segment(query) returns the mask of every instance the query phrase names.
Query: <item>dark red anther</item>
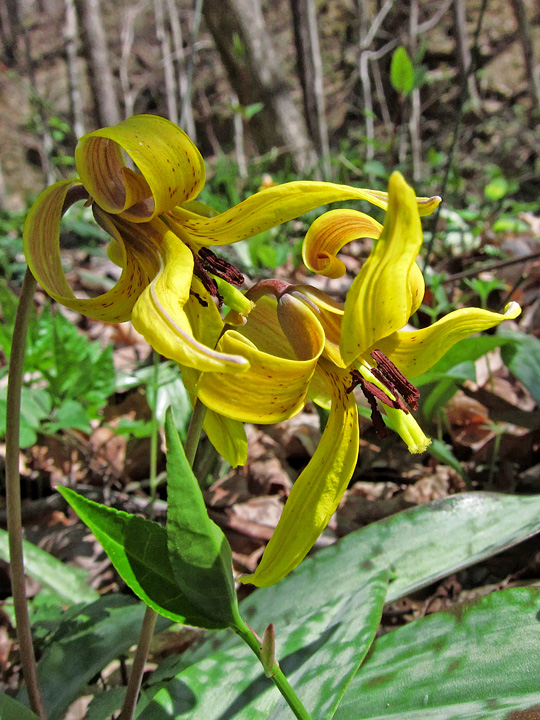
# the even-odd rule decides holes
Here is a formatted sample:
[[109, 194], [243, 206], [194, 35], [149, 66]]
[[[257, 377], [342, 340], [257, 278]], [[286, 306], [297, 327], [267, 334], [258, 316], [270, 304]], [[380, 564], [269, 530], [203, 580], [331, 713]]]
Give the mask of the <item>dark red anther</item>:
[[217, 276], [236, 286], [241, 286], [244, 282], [244, 276], [233, 264], [224, 259], [219, 257], [206, 247], [201, 247], [198, 254], [202, 262], [203, 268], [208, 272]]
[[371, 371], [392, 393], [401, 395], [412, 410], [418, 410], [418, 400], [420, 396], [419, 390], [408, 380], [388, 358], [381, 350], [375, 350], [371, 353], [371, 357], [377, 362], [377, 367]]

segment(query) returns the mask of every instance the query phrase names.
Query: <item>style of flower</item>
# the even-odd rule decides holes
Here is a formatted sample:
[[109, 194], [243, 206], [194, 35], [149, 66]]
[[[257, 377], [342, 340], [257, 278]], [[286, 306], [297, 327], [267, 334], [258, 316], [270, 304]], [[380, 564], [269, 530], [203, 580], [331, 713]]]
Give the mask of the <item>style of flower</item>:
[[[327, 424], [313, 457], [294, 484], [275, 531], [254, 574], [241, 579], [262, 587], [276, 583], [301, 562], [336, 510], [356, 466], [359, 447], [358, 413], [352, 388], [359, 383], [370, 400], [377, 425], [383, 429], [375, 399], [382, 400], [389, 422], [405, 441], [411, 452], [423, 452], [429, 443], [408, 409], [415, 409], [417, 392], [403, 374], [418, 375], [430, 367], [460, 339], [517, 316], [521, 308], [512, 302], [503, 315], [475, 308], [455, 311], [425, 330], [401, 331], [422, 300], [425, 285], [416, 260], [423, 239], [416, 195], [397, 172], [389, 180], [388, 206], [384, 226], [370, 236], [378, 236], [371, 253], [348, 292], [344, 307], [309, 285], [293, 286], [280, 280], [265, 280], [246, 293], [255, 304], [244, 326], [226, 330], [216, 346], [221, 353], [244, 356], [251, 366], [241, 376], [217, 372], [202, 372], [197, 386], [198, 398], [216, 413], [240, 421], [271, 424], [291, 417], [301, 409], [309, 397], [330, 410]], [[336, 210], [324, 214], [309, 228], [304, 245], [304, 259], [309, 268], [335, 277], [344, 272], [344, 267], [335, 255], [350, 240], [366, 236], [366, 217], [352, 210]]]
[[[250, 368], [246, 357], [215, 350], [215, 345], [224, 327], [216, 301], [222, 298], [244, 313], [252, 306], [237, 289], [244, 279], [234, 266], [215, 256], [209, 247], [238, 242], [287, 221], [321, 205], [339, 200], [359, 198], [386, 208], [386, 193], [321, 182], [292, 182], [262, 190], [220, 215], [195, 199], [205, 184], [204, 162], [196, 146], [182, 130], [167, 120], [153, 115], [140, 115], [82, 137], [74, 153], [79, 179], [60, 181], [42, 192], [29, 212], [23, 234], [25, 254], [32, 274], [57, 302], [95, 319], [110, 322], [132, 321], [134, 326], [159, 353], [178, 362], [193, 386], [201, 370], [237, 374]], [[95, 298], [75, 298], [62, 269], [60, 246], [60, 222], [65, 211], [79, 200], [91, 206], [96, 221], [111, 237], [108, 256], [123, 269], [119, 280], [111, 290]], [[204, 427], [232, 465], [239, 464], [245, 451], [245, 436], [242, 429], [209, 412]], [[419, 198], [418, 202], [421, 213], [430, 213], [439, 199]]]

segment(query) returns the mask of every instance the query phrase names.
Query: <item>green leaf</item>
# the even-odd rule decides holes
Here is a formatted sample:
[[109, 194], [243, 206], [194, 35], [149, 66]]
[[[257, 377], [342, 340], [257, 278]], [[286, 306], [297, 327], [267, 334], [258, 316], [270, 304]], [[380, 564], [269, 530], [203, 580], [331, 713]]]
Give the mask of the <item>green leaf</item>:
[[[292, 573], [276, 585], [258, 590], [243, 601], [240, 608], [242, 615], [253, 628], [264, 628], [273, 621], [278, 635], [323, 605], [347, 593], [353, 593], [373, 575], [386, 568], [393, 575], [386, 601], [391, 602], [458, 570], [476, 563], [522, 541], [540, 531], [540, 495], [521, 497], [491, 493], [464, 493], [423, 505], [413, 507], [369, 525], [343, 538], [337, 543], [308, 558]], [[213, 639], [212, 646], [206, 643], [185, 653], [180, 662], [189, 663], [204, 657], [213, 649], [229, 647], [234, 641], [222, 636]]]
[[[330, 720], [340, 700], [371, 645], [379, 623], [387, 587], [387, 573], [383, 572], [349, 594], [320, 607], [309, 615], [303, 615], [301, 622], [289, 624], [277, 606], [274, 611], [279, 621], [279, 628], [276, 632], [276, 653], [281, 669], [312, 717], [318, 720]], [[210, 661], [204, 659], [163, 684], [140, 717], [144, 720], [160, 717], [166, 708], [169, 717], [181, 717], [186, 720], [237, 718], [244, 720], [280, 720], [292, 717], [290, 709], [271, 682], [264, 675], [262, 668], [248, 648], [243, 646], [213, 655]]]
[[540, 341], [536, 337], [527, 335], [504, 325], [498, 329], [497, 336], [514, 342], [503, 348], [501, 354], [505, 363], [517, 379], [524, 384], [536, 402], [540, 404]]
[[227, 625], [206, 617], [187, 599], [175, 581], [167, 551], [167, 531], [157, 523], [94, 502], [65, 487], [59, 487], [59, 491], [94, 534], [103, 547], [117, 571], [137, 596], [161, 615], [180, 623], [212, 629], [222, 628]]
[[[146, 607], [133, 599], [119, 595], [110, 595], [101, 598], [92, 604], [72, 609], [66, 615], [38, 664], [38, 675], [48, 720], [58, 720], [63, 717], [68, 707], [82, 692], [91, 679], [114, 659], [127, 652], [131, 646], [137, 643]], [[171, 622], [158, 617], [157, 632], [164, 630]], [[18, 699], [27, 703], [26, 690], [19, 692]]]
[[335, 716], [336, 720], [357, 720], [362, 707], [361, 718], [383, 720], [417, 717], [422, 720], [496, 720], [540, 717], [540, 691], [538, 680], [540, 673], [540, 624], [538, 620], [540, 593], [539, 588], [518, 588], [494, 593], [484, 598], [429, 616], [381, 637], [375, 642], [369, 657], [353, 681]]
[[393, 87], [399, 93], [403, 95], [407, 95], [411, 93], [414, 87], [415, 74], [413, 64], [406, 50], [403, 46], [399, 46], [394, 52], [392, 56], [390, 72], [390, 76]]
[[0, 693], [0, 720], [39, 720], [39, 717], [33, 713], [30, 709], [13, 698], [3, 693]]
[[200, 613], [225, 626], [236, 626], [238, 615], [238, 603], [232, 569], [232, 554], [230, 546], [223, 532], [209, 517], [200, 487], [186, 458], [184, 450], [177, 433], [171, 409], [166, 414], [165, 429], [167, 444], [167, 490], [168, 498], [167, 531], [169, 556], [174, 578], [185, 595]]
[[[85, 571], [79, 568], [70, 568], [45, 551], [25, 540], [23, 545], [24, 551], [25, 571], [31, 577], [37, 580], [44, 586], [48, 588], [61, 598], [70, 603], [90, 602], [98, 598], [99, 594], [83, 579], [86, 575]], [[0, 558], [9, 563], [9, 556], [8, 533], [0, 528]]]
[[488, 200], [497, 201], [505, 197], [510, 191], [509, 183], [504, 177], [500, 176], [493, 179], [484, 189], [485, 196]]

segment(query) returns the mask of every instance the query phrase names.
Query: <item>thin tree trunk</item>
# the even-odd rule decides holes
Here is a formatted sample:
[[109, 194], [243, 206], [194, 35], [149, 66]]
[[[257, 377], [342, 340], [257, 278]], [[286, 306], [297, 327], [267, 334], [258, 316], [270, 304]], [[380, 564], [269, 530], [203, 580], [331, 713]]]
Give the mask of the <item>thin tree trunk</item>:
[[65, 19], [64, 30], [66, 62], [68, 85], [68, 92], [70, 105], [71, 123], [76, 137], [79, 138], [85, 133], [82, 95], [80, 89], [80, 85], [78, 69], [78, 56], [77, 49], [78, 31], [75, 5], [73, 0], [65, 0]]
[[262, 102], [262, 110], [249, 119], [249, 130], [260, 152], [267, 153], [277, 148], [291, 154], [296, 170], [303, 171], [310, 169], [316, 163], [316, 155], [312, 143], [308, 137], [303, 119], [292, 99], [290, 91], [283, 79], [285, 73], [281, 70], [264, 21], [260, 0], [206, 0], [203, 4], [203, 14], [227, 72], [231, 84], [243, 107]]
[[120, 110], [110, 62], [100, 4], [100, 0], [76, 0], [76, 6], [83, 34], [83, 51], [87, 64], [89, 79], [95, 107], [96, 121], [101, 126], [114, 125], [120, 121]]
[[511, 0], [511, 4], [518, 24], [519, 33], [519, 37], [522, 47], [526, 70], [530, 96], [536, 109], [535, 115], [540, 114], [540, 70], [535, 60], [533, 39], [530, 22], [527, 17], [526, 9], [523, 0]]
[[136, 5], [128, 7], [125, 12], [121, 29], [121, 54], [119, 72], [120, 81], [123, 95], [125, 118], [129, 117], [134, 113], [135, 93], [132, 87], [129, 76], [129, 62], [135, 36], [134, 29], [135, 22], [138, 15], [144, 8], [146, 4], [146, 0], [140, 0]]
[[[409, 121], [409, 129], [411, 141], [412, 169], [412, 173], [414, 182], [418, 182], [421, 178], [421, 150], [420, 127], [421, 104], [420, 97], [420, 88], [414, 87], [411, 94], [411, 113]], [[418, 0], [411, 0], [410, 5], [410, 16], [409, 20], [410, 42], [411, 55], [414, 59], [417, 49], [418, 27], [419, 10]]]
[[178, 103], [176, 93], [176, 88], [169, 33], [165, 21], [163, 4], [162, 0], [154, 0], [154, 10], [155, 16], [156, 36], [160, 43], [161, 47], [162, 60], [164, 72], [165, 88], [168, 117], [173, 123], [178, 124]]
[[323, 71], [317, 26], [316, 8], [314, 0], [290, 0], [292, 15], [298, 68], [303, 92], [304, 110], [309, 134], [314, 143], [322, 163], [323, 176], [329, 179], [330, 173], [328, 127], [326, 122], [325, 111], [325, 101], [323, 83]]
[[467, 39], [466, 24], [466, 13], [465, 0], [454, 0], [452, 6], [456, 39], [459, 71], [463, 83], [466, 77], [468, 93], [474, 110], [480, 110], [481, 103], [474, 75], [469, 74], [471, 63], [471, 56]]
[[174, 63], [178, 85], [178, 93], [180, 100], [180, 124], [195, 143], [196, 140], [195, 126], [191, 96], [191, 90], [187, 70], [186, 58], [183, 45], [183, 40], [180, 20], [176, 0], [167, 0], [167, 6], [173, 46]]

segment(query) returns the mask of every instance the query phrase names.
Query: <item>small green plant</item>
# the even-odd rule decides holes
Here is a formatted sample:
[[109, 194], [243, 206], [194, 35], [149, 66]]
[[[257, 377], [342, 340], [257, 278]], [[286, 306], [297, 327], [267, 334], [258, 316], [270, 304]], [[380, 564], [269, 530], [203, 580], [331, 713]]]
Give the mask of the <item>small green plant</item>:
[[[50, 304], [46, 304], [38, 316], [35, 312], [29, 331], [27, 353], [24, 368], [25, 375], [22, 398], [21, 443], [24, 448], [36, 442], [38, 432], [51, 433], [66, 429], [78, 429], [88, 433], [91, 429], [90, 422], [100, 417], [100, 412], [115, 389], [115, 375], [112, 357], [112, 347], [101, 348], [98, 342], [89, 341], [61, 312], [54, 312]], [[3, 320], [0, 326], [0, 347], [7, 360], [10, 356], [17, 300], [4, 282], [0, 286], [0, 304]], [[3, 384], [0, 388], [0, 436], [4, 436], [6, 429], [6, 389]], [[7, 374], [7, 366], [0, 369], [0, 379]]]

